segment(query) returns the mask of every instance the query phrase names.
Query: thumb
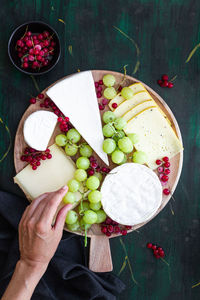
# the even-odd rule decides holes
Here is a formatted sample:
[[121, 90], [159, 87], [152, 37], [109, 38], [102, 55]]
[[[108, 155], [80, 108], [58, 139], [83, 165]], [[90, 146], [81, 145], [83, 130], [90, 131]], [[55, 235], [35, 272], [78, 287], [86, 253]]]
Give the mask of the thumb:
[[68, 204], [64, 206], [63, 206], [59, 211], [57, 215], [56, 220], [54, 225], [54, 229], [57, 231], [62, 231], [65, 223], [65, 219], [68, 212], [72, 207], [72, 204]]

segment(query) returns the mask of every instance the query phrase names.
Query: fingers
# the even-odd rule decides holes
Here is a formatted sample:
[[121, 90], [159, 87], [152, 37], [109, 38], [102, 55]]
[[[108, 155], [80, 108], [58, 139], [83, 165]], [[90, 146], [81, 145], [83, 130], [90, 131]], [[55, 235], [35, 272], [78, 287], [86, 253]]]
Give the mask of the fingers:
[[68, 212], [72, 207], [72, 204], [68, 204], [64, 206], [59, 210], [59, 211], [57, 215], [55, 223], [53, 229], [57, 230], [55, 231], [59, 231], [63, 230], [64, 225], [65, 223], [65, 219]]
[[27, 208], [29, 209], [25, 212], [27, 213], [24, 215], [23, 215], [22, 219], [23, 218], [21, 221], [23, 221], [29, 219], [30, 219], [33, 214], [35, 210], [43, 199], [47, 198], [49, 194], [47, 193], [45, 193], [41, 195], [32, 201], [30, 205]]
[[46, 200], [48, 201], [41, 201], [37, 208], [37, 210], [35, 210], [32, 216], [36, 221], [44, 222], [47, 226], [51, 226], [53, 219], [53, 218], [62, 199], [66, 193], [69, 187], [65, 186], [63, 187], [57, 191], [49, 194], [49, 196]]

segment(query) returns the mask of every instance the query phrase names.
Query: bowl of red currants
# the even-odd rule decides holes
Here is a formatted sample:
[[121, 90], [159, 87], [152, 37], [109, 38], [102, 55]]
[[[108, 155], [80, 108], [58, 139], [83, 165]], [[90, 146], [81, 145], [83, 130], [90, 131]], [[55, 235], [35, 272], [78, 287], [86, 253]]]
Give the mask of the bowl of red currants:
[[24, 73], [31, 75], [40, 75], [45, 73], [49, 71], [58, 63], [60, 56], [61, 51], [60, 48], [60, 41], [58, 35], [54, 29], [46, 23], [38, 21], [33, 21], [21, 25], [15, 29], [10, 38], [8, 44], [8, 53], [10, 58], [12, 62], [16, 68]]

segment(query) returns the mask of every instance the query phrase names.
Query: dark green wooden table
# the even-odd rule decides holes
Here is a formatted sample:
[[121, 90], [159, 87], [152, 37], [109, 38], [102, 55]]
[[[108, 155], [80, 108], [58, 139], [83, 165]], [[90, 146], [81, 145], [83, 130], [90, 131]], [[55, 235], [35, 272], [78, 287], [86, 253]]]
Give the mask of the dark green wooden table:
[[[62, 55], [60, 61], [53, 71], [45, 75], [36, 78], [40, 91], [62, 76], [82, 70], [93, 69], [105, 69], [123, 72], [123, 66], [127, 65], [127, 73], [132, 76], [137, 61], [141, 61], [139, 68], [134, 76], [148, 84], [163, 97], [174, 113], [179, 123], [184, 143], [184, 161], [181, 179], [174, 195], [174, 199], [167, 206], [156, 218], [137, 232], [132, 233], [125, 237], [111, 240], [111, 247], [115, 274], [120, 273], [120, 277], [127, 285], [126, 290], [120, 295], [119, 299], [155, 300], [172, 299], [181, 300], [200, 299], [200, 285], [194, 286], [200, 282], [200, 180], [199, 170], [200, 164], [200, 70], [200, 53], [198, 48], [187, 64], [185, 62], [190, 52], [200, 41], [200, 2], [196, 0], [173, 0], [169, 1], [147, 0], [67, 0], [9, 0], [1, 0], [0, 18], [1, 22], [0, 35], [0, 158], [4, 155], [9, 145], [9, 136], [4, 124], [10, 129], [12, 145], [8, 154], [0, 163], [0, 189], [22, 195], [22, 192], [13, 183], [12, 177], [15, 173], [13, 161], [13, 144], [17, 125], [23, 113], [29, 104], [30, 95], [34, 95], [38, 93], [31, 77], [21, 73], [12, 66], [7, 55], [7, 42], [12, 31], [20, 24], [30, 20], [42, 20], [52, 25], [59, 33], [62, 45]], [[151, 252], [144, 247], [148, 241], [156, 242], [165, 249], [166, 253], [165, 261], [154, 259]], [[170, 77], [177, 76], [173, 89], [161, 88], [155, 83], [162, 73], [167, 73]], [[118, 27], [138, 44], [139, 49], [138, 53], [132, 40], [120, 33], [114, 26]]]

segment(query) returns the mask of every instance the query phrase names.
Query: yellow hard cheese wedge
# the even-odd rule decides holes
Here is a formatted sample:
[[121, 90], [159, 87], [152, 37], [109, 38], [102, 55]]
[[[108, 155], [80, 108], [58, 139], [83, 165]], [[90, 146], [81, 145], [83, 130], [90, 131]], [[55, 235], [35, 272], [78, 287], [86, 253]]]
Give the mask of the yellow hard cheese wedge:
[[151, 169], [155, 169], [157, 166], [155, 162], [157, 159], [161, 159], [165, 156], [171, 158], [181, 151], [183, 148], [181, 143], [177, 137], [175, 133], [165, 118], [160, 112], [157, 107], [152, 107], [144, 110], [138, 114], [128, 121], [126, 128], [124, 130], [126, 134], [135, 133], [139, 136], [139, 142], [133, 146], [135, 146], [136, 150], [145, 152], [147, 155], [147, 164]]
[[[121, 104], [121, 103], [126, 100], [121, 96], [121, 93], [119, 93], [116, 97], [109, 102], [109, 107], [113, 112], [114, 108], [112, 106], [113, 103], [117, 103], [117, 105]], [[142, 84], [140, 83], [135, 83], [129, 86], [129, 88], [131, 88], [133, 90], [134, 94], [135, 94], [141, 91], [146, 91], [146, 90]]]
[[145, 101], [144, 101], [138, 104], [131, 109], [123, 115], [122, 114], [122, 118], [126, 120], [127, 122], [137, 114], [141, 112], [145, 109], [153, 106], [156, 107], [156, 105], [154, 101], [150, 99]]
[[[24, 192], [29, 200], [32, 200], [42, 194], [46, 192], [50, 192], [55, 191], [62, 187], [62, 186], [67, 185], [68, 181], [74, 177], [74, 173], [76, 169], [76, 165], [74, 163], [71, 158], [66, 155], [63, 149], [55, 144], [49, 147], [53, 158], [45, 161], [41, 161], [41, 165], [39, 166], [37, 170], [33, 171], [30, 165], [27, 166], [20, 172], [14, 177], [14, 182], [17, 183]], [[78, 192], [76, 193], [77, 201], [74, 205], [75, 207], [81, 198], [81, 194]]]
[[121, 103], [114, 111], [114, 113], [116, 117], [120, 117], [122, 116], [131, 109], [138, 104], [146, 100], [152, 99], [148, 92], [144, 91], [142, 91], [137, 93], [132, 98]]

